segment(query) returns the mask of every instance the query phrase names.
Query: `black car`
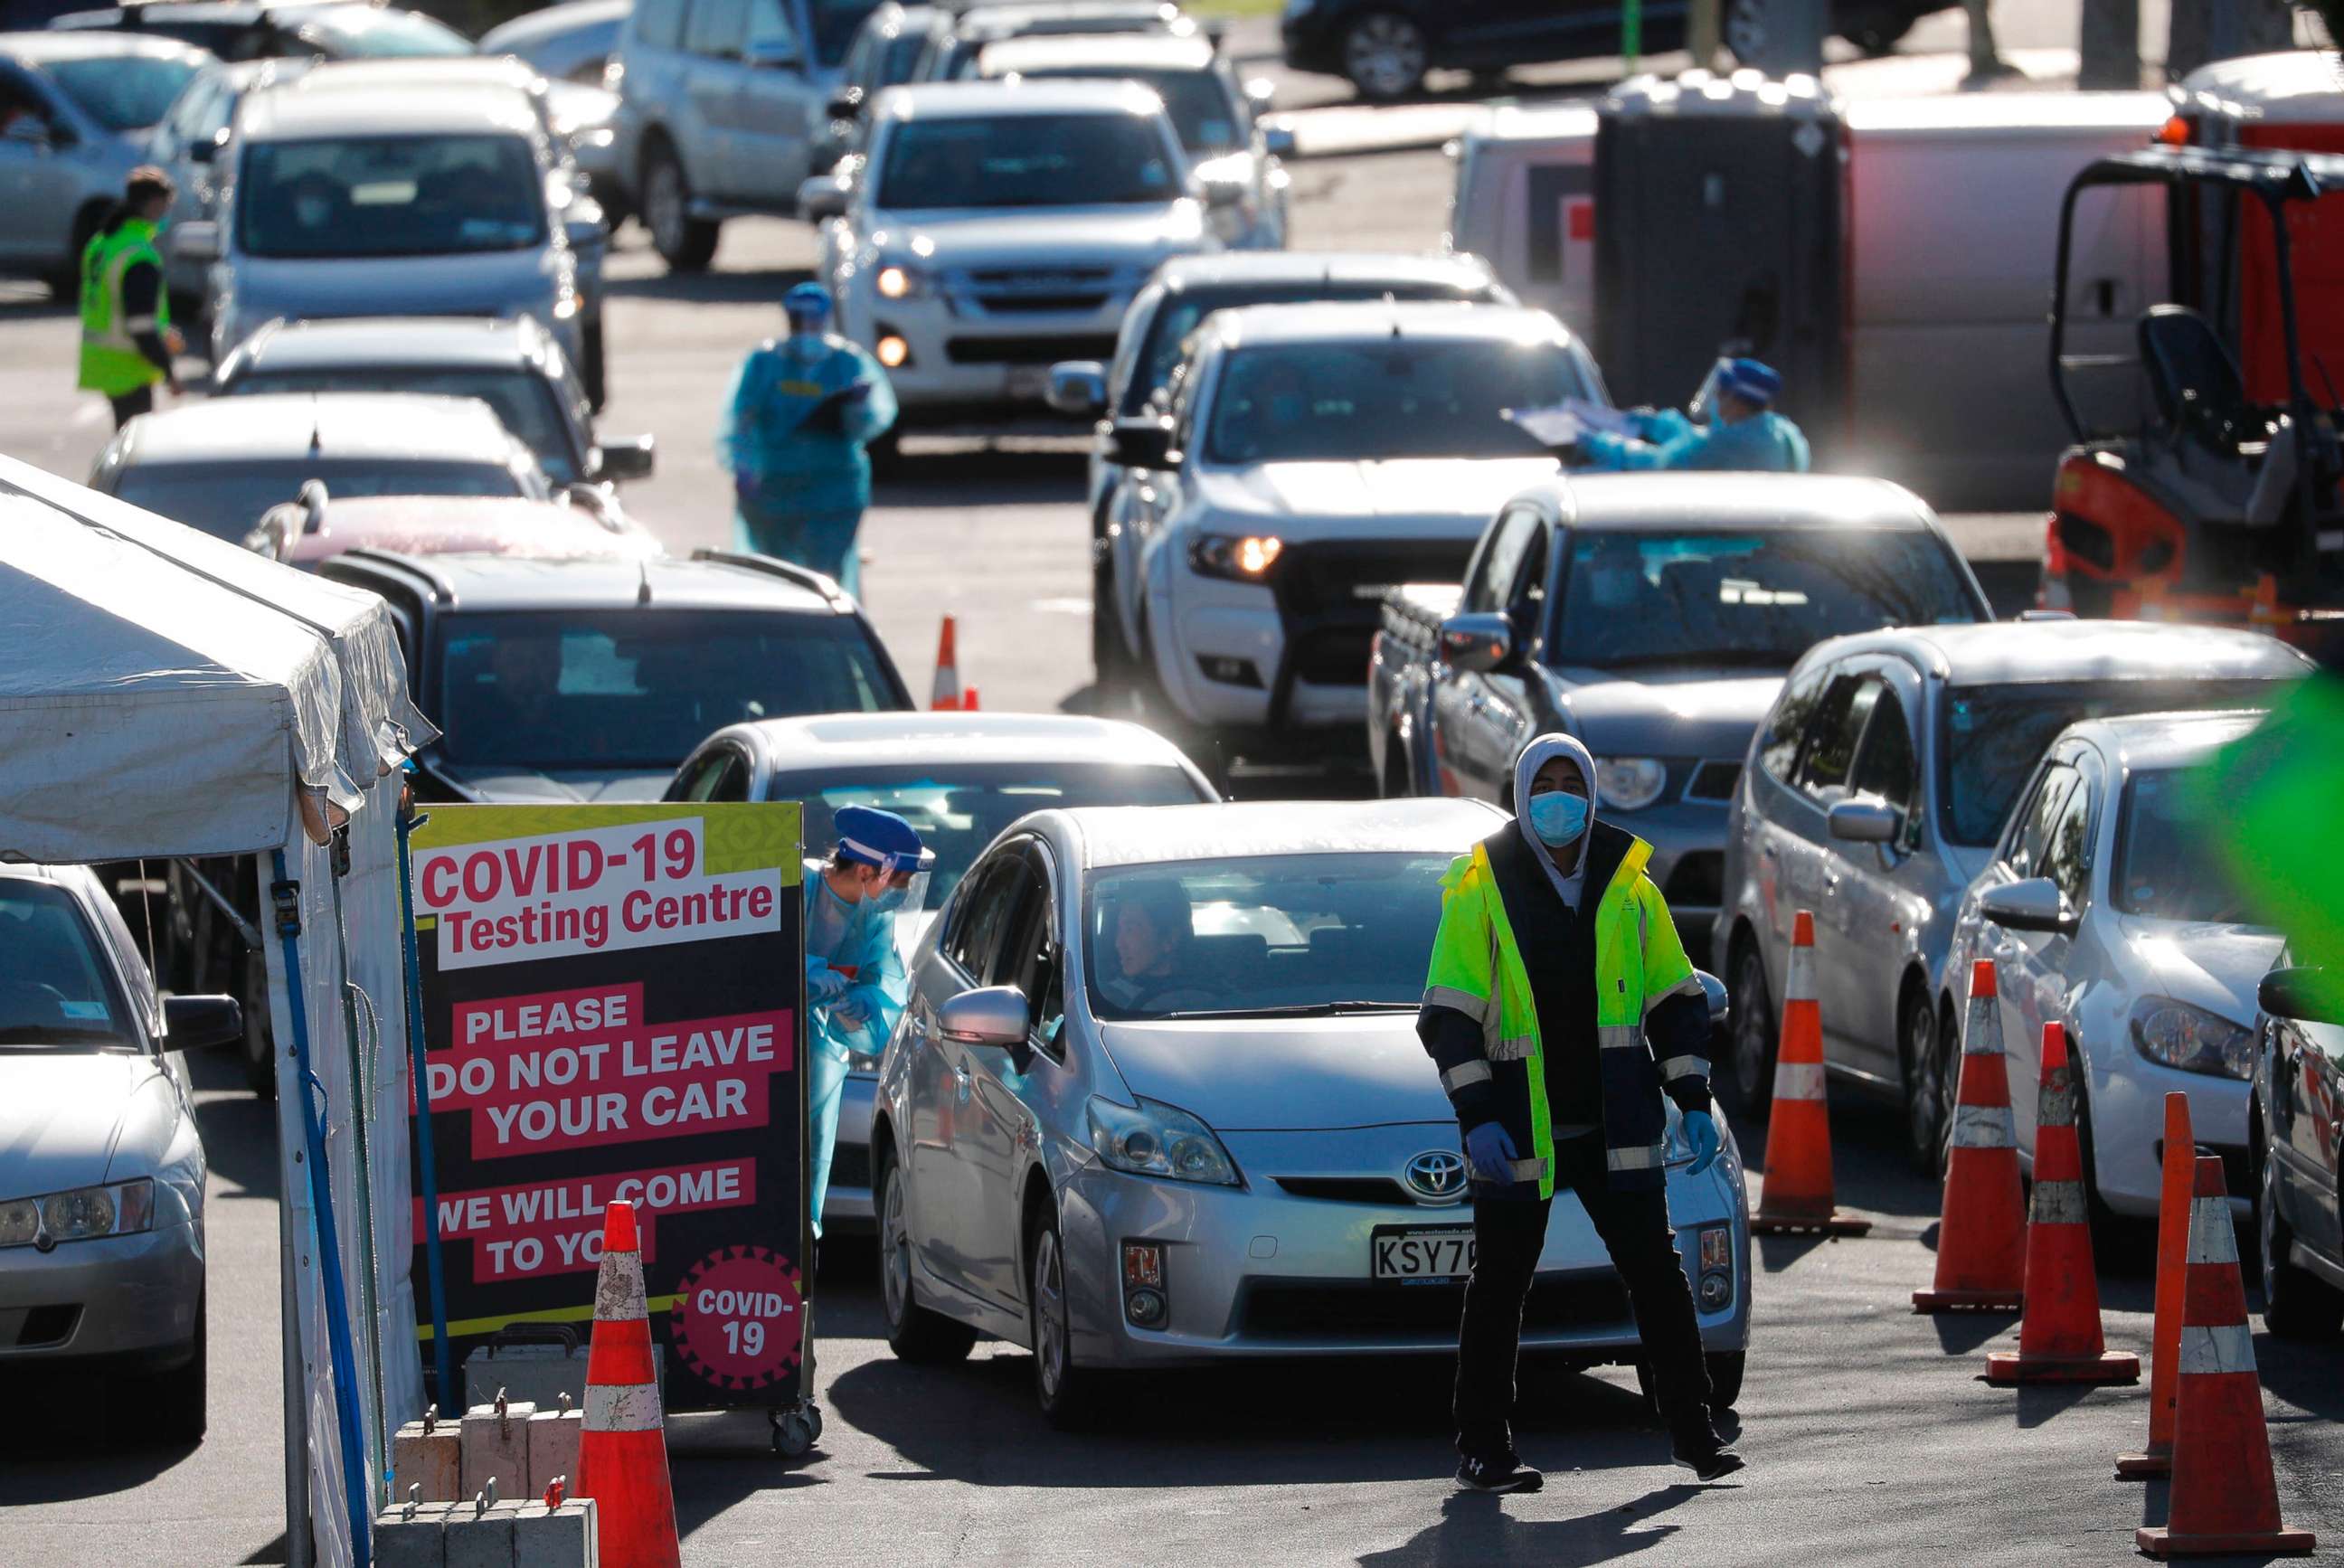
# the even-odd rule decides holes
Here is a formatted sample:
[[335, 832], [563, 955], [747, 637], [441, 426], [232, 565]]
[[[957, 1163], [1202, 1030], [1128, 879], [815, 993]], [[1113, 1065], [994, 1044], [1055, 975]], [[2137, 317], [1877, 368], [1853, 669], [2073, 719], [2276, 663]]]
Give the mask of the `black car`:
[[2344, 1158], [2344, 986], [2326, 984], [2327, 970], [2294, 966], [2284, 951], [2278, 964], [2260, 984], [2258, 1052], [2248, 1134], [2255, 1181], [2254, 1200], [2266, 1324], [2272, 1334], [2291, 1337], [2333, 1337], [2344, 1323], [2344, 1186], [2339, 1186], [2339, 1159]]
[[[1430, 68], [1456, 67], [1490, 74], [1516, 66], [1617, 55], [1622, 40], [1622, 7], [1613, 0], [1486, 0], [1464, 7], [1432, 0], [1287, 0], [1281, 23], [1284, 59], [1294, 69], [1346, 76], [1364, 99], [1390, 100], [1417, 92]], [[1921, 16], [1946, 7], [1944, 0], [1832, 0], [1833, 30], [1868, 53], [1886, 52]], [[1687, 0], [1654, 0], [1642, 7], [1642, 47], [1649, 54], [1684, 47]], [[1728, 47], [1747, 57], [1763, 48], [1766, 22], [1763, 0], [1724, 0], [1722, 27]]]
[[51, 28], [125, 30], [154, 34], [199, 46], [229, 62], [283, 57], [364, 58], [371, 57], [461, 56], [475, 53], [474, 46], [460, 35], [423, 13], [354, 0], [278, 5], [240, 0], [148, 0], [104, 9], [70, 12], [48, 22]]

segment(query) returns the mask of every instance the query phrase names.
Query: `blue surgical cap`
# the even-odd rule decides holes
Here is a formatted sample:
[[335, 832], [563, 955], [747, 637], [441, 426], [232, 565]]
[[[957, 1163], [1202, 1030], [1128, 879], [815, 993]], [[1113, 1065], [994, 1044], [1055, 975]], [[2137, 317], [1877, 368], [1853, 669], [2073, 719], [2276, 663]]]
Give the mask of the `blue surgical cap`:
[[1783, 389], [1783, 378], [1773, 368], [1753, 359], [1739, 358], [1726, 360], [1720, 369], [1718, 383], [1721, 390], [1730, 391], [1752, 402], [1768, 405], [1779, 396]]
[[819, 319], [826, 319], [832, 314], [833, 306], [830, 295], [821, 285], [809, 281], [794, 286], [786, 292], [783, 302], [785, 312], [793, 318], [810, 317]]
[[929, 869], [934, 864], [934, 853], [924, 846], [916, 830], [900, 814], [876, 808], [851, 804], [840, 808], [833, 814], [833, 825], [837, 834], [837, 849], [841, 857], [900, 874]]

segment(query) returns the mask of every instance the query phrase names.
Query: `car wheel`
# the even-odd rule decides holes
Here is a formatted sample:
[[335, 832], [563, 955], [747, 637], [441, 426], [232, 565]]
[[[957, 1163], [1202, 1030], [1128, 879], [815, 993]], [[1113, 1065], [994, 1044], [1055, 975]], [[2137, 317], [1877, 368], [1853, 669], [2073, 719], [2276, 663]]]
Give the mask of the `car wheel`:
[[916, 1304], [901, 1167], [891, 1151], [883, 1153], [878, 1166], [881, 1202], [879, 1260], [887, 1340], [895, 1358], [915, 1364], [940, 1364], [965, 1359], [976, 1340], [974, 1329]]
[[1879, 57], [1888, 55], [1913, 27], [1915, 18], [1910, 15], [1893, 12], [1883, 12], [1854, 16], [1837, 31], [1867, 57]]
[[1739, 1109], [1754, 1120], [1764, 1121], [1769, 1117], [1777, 1045], [1775, 1025], [1763, 960], [1754, 940], [1745, 942], [1736, 960], [1732, 991], [1733, 1006], [1730, 1081]]
[[248, 1087], [263, 1101], [274, 1101], [278, 1091], [272, 1025], [269, 1011], [269, 994], [265, 953], [259, 948], [246, 949], [241, 959], [241, 983], [238, 995], [244, 1030], [242, 1065]]
[[142, 1392], [145, 1396], [141, 1423], [157, 1435], [174, 1443], [201, 1442], [207, 1428], [207, 1303], [199, 1297], [195, 1324], [193, 1355], [187, 1364], [152, 1380]]
[[1389, 102], [1416, 92], [1422, 85], [1429, 64], [1429, 43], [1420, 25], [1407, 16], [1387, 11], [1371, 12], [1352, 23], [1343, 35], [1341, 56], [1345, 75], [1361, 97], [1377, 102]]
[[1916, 1174], [1934, 1179], [1942, 1175], [1956, 1089], [1956, 1057], [1954, 1041], [1925, 992], [1916, 986], [1908, 995], [1901, 1011], [1899, 1025], [1909, 1158]]
[[1712, 1411], [1732, 1410], [1737, 1403], [1743, 1381], [1747, 1352], [1743, 1351], [1707, 1352], [1705, 1359], [1712, 1391], [1711, 1404]]
[[1724, 43], [1738, 63], [1749, 66], [1760, 65], [1768, 48], [1769, 39], [1763, 0], [1731, 0], [1723, 19], [1722, 35]]
[[719, 225], [690, 216], [691, 191], [687, 177], [673, 148], [664, 139], [654, 143], [645, 157], [642, 181], [642, 218], [658, 253], [672, 271], [692, 273], [706, 270], [716, 249]]
[[2322, 1339], [2334, 1337], [2344, 1323], [2344, 1297], [2295, 1265], [2288, 1255], [2296, 1237], [2277, 1206], [2277, 1164], [2266, 1150], [2258, 1163], [2261, 1168], [2255, 1204], [2258, 1249], [2265, 1300], [2264, 1318], [2268, 1330], [2277, 1336], [2292, 1339]]
[[1076, 1366], [1072, 1350], [1066, 1251], [1055, 1211], [1045, 1209], [1033, 1222], [1027, 1244], [1029, 1321], [1037, 1400], [1047, 1420], [1059, 1430], [1083, 1430], [1092, 1411], [1097, 1375]]

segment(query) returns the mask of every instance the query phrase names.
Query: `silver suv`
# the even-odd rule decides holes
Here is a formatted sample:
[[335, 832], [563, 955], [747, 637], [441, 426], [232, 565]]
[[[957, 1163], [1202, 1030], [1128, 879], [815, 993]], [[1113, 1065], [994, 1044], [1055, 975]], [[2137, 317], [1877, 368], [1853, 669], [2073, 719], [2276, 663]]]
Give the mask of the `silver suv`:
[[1719, 1077], [1747, 1109], [1762, 1118], [1770, 1107], [1780, 998], [1795, 912], [1814, 913], [1814, 965], [1826, 1067], [1836, 1081], [1903, 1101], [1915, 1164], [1934, 1173], [1945, 1138], [1944, 1053], [1957, 1048], [1953, 1014], [1943, 973], [1964, 891], [1986, 869], [2006, 815], [2053, 739], [2076, 720], [2146, 712], [2267, 705], [2276, 683], [2301, 678], [2313, 668], [2300, 653], [2259, 632], [2143, 622], [2050, 621], [1885, 630], [1823, 642], [1799, 661], [1752, 744], [1729, 812], [1721, 908], [1713, 929], [1713, 953], [1724, 956], [1733, 1007], [1730, 1067]]

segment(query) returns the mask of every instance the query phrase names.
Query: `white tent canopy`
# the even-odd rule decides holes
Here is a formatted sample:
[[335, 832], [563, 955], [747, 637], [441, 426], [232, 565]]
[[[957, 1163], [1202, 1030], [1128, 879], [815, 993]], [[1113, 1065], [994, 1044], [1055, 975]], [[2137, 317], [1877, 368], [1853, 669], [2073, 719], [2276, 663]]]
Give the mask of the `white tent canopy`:
[[[413, 1248], [404, 1126], [409, 1098], [395, 764], [435, 733], [409, 703], [397, 633], [380, 600], [312, 577], [0, 457], [0, 858], [66, 862], [258, 855], [263, 884], [280, 877], [298, 885], [294, 963], [276, 936], [267, 941], [272, 1027], [280, 1047], [294, 1042], [293, 1001], [300, 1000], [312, 1085], [281, 1047], [278, 1066], [288, 1399], [288, 1528], [297, 1563], [313, 1534], [321, 1562], [349, 1563], [367, 1554], [366, 1521], [381, 1503], [389, 1431], [421, 1409], [421, 1383], [408, 1269]], [[322, 845], [329, 804], [349, 820], [341, 855]], [[337, 1259], [348, 1310], [330, 1312], [324, 1263]], [[324, 1193], [304, 1152], [314, 1137], [323, 1148]], [[336, 1340], [349, 1351], [348, 1381], [335, 1376]], [[353, 1474], [368, 1492], [351, 1505]]]

